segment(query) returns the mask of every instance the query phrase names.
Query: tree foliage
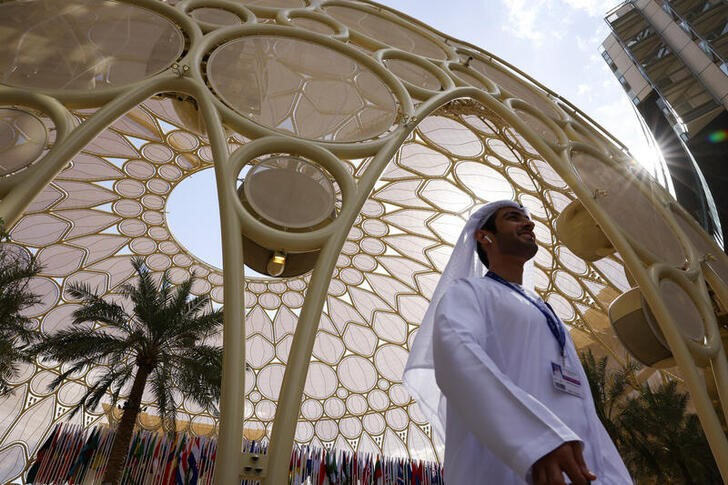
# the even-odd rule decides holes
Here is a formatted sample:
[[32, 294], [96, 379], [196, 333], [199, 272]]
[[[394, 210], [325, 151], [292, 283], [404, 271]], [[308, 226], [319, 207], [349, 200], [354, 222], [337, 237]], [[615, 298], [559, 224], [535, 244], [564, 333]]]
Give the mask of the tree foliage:
[[688, 395], [679, 391], [675, 380], [664, 382], [657, 386], [651, 386], [646, 383], [639, 384], [635, 378], [636, 365], [633, 361], [616, 370], [609, 368], [607, 356], [597, 360], [590, 351], [581, 355], [598, 415], [618, 449], [633, 478], [640, 484], [693, 484], [698, 485], [721, 484], [721, 477], [696, 414], [688, 412]]
[[[28, 346], [37, 339], [38, 333], [35, 329], [35, 322], [23, 313], [27, 309], [40, 302], [40, 297], [29, 289], [30, 281], [40, 270], [38, 262], [18, 247], [7, 243], [0, 243], [0, 396], [7, 393], [12, 389], [11, 381], [20, 371], [20, 365], [24, 362], [30, 362], [32, 355], [28, 353]], [[2, 219], [0, 219], [0, 238], [4, 233], [2, 227]]]
[[117, 483], [137, 416], [140, 411], [144, 390], [148, 386], [163, 424], [170, 431], [174, 431], [176, 410], [182, 398], [187, 398], [214, 412], [220, 395], [222, 349], [207, 342], [218, 333], [223, 317], [221, 309], [211, 311], [209, 295], [191, 296], [194, 275], [176, 287], [169, 281], [167, 271], [157, 279], [151, 274], [141, 258], [133, 258], [132, 264], [137, 274], [136, 283], [123, 285], [118, 293], [119, 297], [127, 299], [134, 311], [128, 312], [120, 302], [101, 297], [86, 284], [73, 284], [68, 291], [69, 296], [80, 301], [81, 307], [74, 312], [72, 324], [45, 339], [34, 347], [34, 351], [61, 364], [64, 370], [51, 382], [50, 387], [56, 390], [67, 378], [96, 366], [104, 370], [89, 387], [74, 409], [74, 413], [84, 407], [94, 410], [105, 397], [114, 405], [126, 394], [126, 401], [103, 482]]

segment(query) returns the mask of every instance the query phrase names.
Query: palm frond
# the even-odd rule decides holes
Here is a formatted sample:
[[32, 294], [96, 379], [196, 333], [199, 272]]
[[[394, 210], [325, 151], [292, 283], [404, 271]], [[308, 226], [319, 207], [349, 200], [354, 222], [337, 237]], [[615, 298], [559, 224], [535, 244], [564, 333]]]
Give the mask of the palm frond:
[[160, 278], [160, 288], [159, 292], [160, 296], [160, 301], [163, 302], [165, 307], [169, 305], [169, 303], [172, 298], [171, 293], [174, 286], [169, 278], [169, 270], [164, 270]]
[[112, 388], [111, 397], [111, 406], [115, 405], [119, 398], [119, 392], [130, 379], [134, 368], [132, 365], [125, 365], [120, 368], [113, 369], [102, 377], [89, 391], [82, 402], [87, 409], [96, 409], [103, 398], [109, 392], [109, 388]]
[[42, 337], [35, 327], [37, 323], [33, 320], [25, 317], [21, 317], [14, 320], [11, 325], [10, 325], [0, 332], [0, 339], [9, 341], [14, 339], [17, 343], [17, 345], [25, 345], [38, 340]]
[[11, 381], [19, 372], [19, 363], [30, 359], [27, 345], [36, 341], [39, 335], [34, 329], [36, 322], [21, 313], [32, 306], [42, 302], [41, 297], [30, 290], [30, 283], [33, 277], [40, 271], [41, 267], [35, 257], [27, 255], [27, 253], [14, 251], [10, 245], [0, 244], [0, 346], [3, 350], [0, 359], [0, 395], [6, 394], [12, 387]]
[[[112, 370], [101, 377], [99, 381], [90, 386], [79, 400], [73, 407], [70, 416], [71, 417], [75, 416], [81, 409], [88, 409], [92, 410], [96, 409], [101, 400], [113, 383], [119, 380], [121, 374], [123, 377], [123, 372]], [[122, 382], [120, 386], [124, 386]]]
[[127, 352], [129, 348], [127, 341], [100, 329], [94, 330], [88, 326], [64, 329], [34, 345], [31, 350], [33, 354], [54, 359], [60, 362], [73, 362], [85, 360], [95, 360], [104, 361], [105, 355]]
[[78, 309], [73, 314], [75, 324], [96, 321], [117, 327], [128, 332], [128, 327], [127, 323], [131, 318], [120, 305], [113, 302], [109, 302], [99, 298], [99, 299], [88, 303]]
[[52, 380], [48, 385], [48, 390], [54, 391], [70, 376], [77, 373], [82, 371], [88, 366], [94, 362], [92, 360], [90, 363], [87, 361], [85, 362], [80, 362], [76, 363], [69, 368], [65, 371], [61, 373]]
[[[222, 348], [208, 345], [198, 345], [182, 354], [174, 355], [171, 359], [174, 365], [178, 386], [193, 393], [197, 394], [193, 387], [200, 388], [200, 396], [210, 396], [214, 399], [219, 399], [220, 387], [220, 382], [222, 375]], [[201, 404], [205, 404], [207, 398], [197, 401]], [[190, 383], [185, 387], [186, 382]]]
[[169, 362], [162, 359], [152, 373], [150, 379], [151, 389], [157, 400], [156, 404], [159, 410], [161, 422], [168, 427], [168, 431], [175, 432], [176, 428], [176, 409], [177, 407], [172, 390], [172, 386], [173, 378]]
[[99, 386], [89, 397], [86, 402], [86, 406], [91, 409], [95, 409], [111, 387], [110, 400], [113, 407], [118, 401], [121, 390], [133, 376], [134, 365], [128, 364], [119, 367], [106, 374], [103, 380], [105, 385], [103, 387]]
[[191, 289], [193, 282], [193, 278], [188, 278], [178, 286], [175, 293], [170, 300], [165, 310], [165, 312], [168, 316], [169, 321], [173, 321], [181, 316], [186, 314], [188, 302], [190, 298]]
[[182, 314], [189, 318], [208, 311], [208, 307], [211, 300], [208, 294], [197, 296], [189, 300], [186, 305]]
[[27, 259], [18, 256], [7, 251], [5, 245], [0, 246], [0, 287], [12, 282], [23, 281], [33, 277], [42, 269], [37, 259], [33, 256]]
[[220, 398], [222, 367], [222, 349], [219, 347], [199, 345], [182, 355], [176, 355], [172, 357], [174, 368], [175, 380], [180, 391], [185, 395], [190, 397], [203, 407], [213, 410]]
[[211, 312], [184, 319], [180, 321], [179, 326], [184, 329], [187, 334], [195, 335], [197, 341], [201, 340], [211, 335], [220, 329], [223, 323], [223, 313], [222, 308]]
[[20, 373], [20, 368], [18, 364], [22, 361], [27, 360], [27, 356], [14, 346], [12, 340], [0, 340], [0, 398], [8, 393], [13, 387], [10, 382]]
[[148, 323], [155, 321], [155, 315], [159, 309], [164, 305], [159, 299], [159, 292], [156, 284], [150, 272], [145, 263], [143, 258], [139, 257], [135, 257], [130, 261], [137, 274], [137, 279], [136, 284], [125, 284], [122, 288], [122, 293], [130, 299], [134, 305], [134, 311], [139, 321]]
[[18, 312], [23, 311], [22, 305], [12, 303], [8, 304], [7, 300], [3, 301], [4, 296], [0, 294], [0, 312], [4, 312], [0, 314], [0, 336], [14, 337], [18, 337], [22, 335], [24, 341], [35, 340], [32, 335], [36, 333], [34, 329], [35, 321]]
[[93, 290], [87, 282], [77, 282], [71, 284], [66, 288], [66, 292], [75, 299], [79, 300], [83, 304], [93, 303], [102, 299], [98, 294], [98, 289]]

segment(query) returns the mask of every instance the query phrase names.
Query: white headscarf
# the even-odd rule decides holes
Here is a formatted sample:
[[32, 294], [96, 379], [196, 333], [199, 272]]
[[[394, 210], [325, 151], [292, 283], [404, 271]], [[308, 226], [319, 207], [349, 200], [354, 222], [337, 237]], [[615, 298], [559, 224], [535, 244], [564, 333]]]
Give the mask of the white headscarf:
[[[456, 280], [472, 277], [483, 277], [488, 270], [477, 256], [475, 232], [482, 227], [489, 218], [503, 207], [514, 207], [529, 213], [522, 205], [510, 200], [501, 200], [488, 203], [477, 210], [472, 214], [458, 238], [448, 263], [441, 276], [414, 341], [404, 370], [403, 381], [437, 434], [444, 442], [445, 434], [446, 400], [436, 383], [434, 369], [433, 346], [434, 316], [437, 305], [447, 290]], [[531, 271], [524, 271], [524, 287], [529, 288], [533, 285], [525, 279], [530, 275]]]

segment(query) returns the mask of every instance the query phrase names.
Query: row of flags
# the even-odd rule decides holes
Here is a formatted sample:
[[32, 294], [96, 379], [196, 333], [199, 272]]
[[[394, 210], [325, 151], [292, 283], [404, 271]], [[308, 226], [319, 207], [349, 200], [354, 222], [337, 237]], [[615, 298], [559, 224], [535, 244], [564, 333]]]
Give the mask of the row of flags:
[[[107, 429], [98, 428], [85, 432], [80, 425], [56, 424], [48, 438], [38, 450], [35, 461], [28, 471], [26, 478], [26, 483], [44, 483], [51, 484], [68, 482], [73, 483], [96, 483], [101, 481], [103, 468], [106, 462], [111, 448], [113, 436]], [[76, 477], [85, 476], [88, 480], [81, 482]]]
[[289, 467], [289, 485], [443, 485], [443, 468], [440, 464], [399, 458], [390, 458], [361, 453], [351, 453], [343, 450], [323, 449], [306, 445], [297, 445], [293, 450]]
[[[127, 485], [157, 484], [192, 485], [212, 483], [216, 445], [216, 440], [202, 436], [192, 436], [182, 433], [170, 435], [137, 429], [132, 436], [122, 476], [121, 483]], [[105, 427], [96, 427], [84, 430], [78, 425], [60, 423], [55, 426], [50, 435], [37, 452], [36, 460], [27, 472], [26, 484], [46, 484], [93, 485], [101, 483], [109, 458], [115, 432]]]
[[[397, 458], [389, 458], [360, 453], [324, 449], [297, 444], [293, 449], [289, 466], [289, 485], [443, 485], [443, 470], [440, 464]], [[174, 435], [136, 429], [131, 440], [121, 480], [121, 485], [201, 485], [212, 484], [216, 451], [216, 438], [178, 433]], [[101, 426], [85, 429], [78, 425], [59, 422], [39, 449], [26, 477], [26, 483], [40, 485], [101, 485], [115, 434], [113, 430]], [[263, 454], [267, 452], [267, 445], [258, 441], [244, 441], [243, 452]], [[240, 485], [256, 485], [256, 480], [242, 480]]]

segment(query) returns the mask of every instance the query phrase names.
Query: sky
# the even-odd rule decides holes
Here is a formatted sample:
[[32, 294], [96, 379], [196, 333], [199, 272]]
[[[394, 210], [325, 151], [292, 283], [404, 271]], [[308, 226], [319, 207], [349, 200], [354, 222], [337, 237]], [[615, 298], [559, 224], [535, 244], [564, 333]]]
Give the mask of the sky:
[[[600, 54], [599, 47], [610, 31], [604, 19], [606, 13], [621, 2], [606, 0], [382, 0], [382, 4], [404, 13], [454, 38], [471, 43], [512, 64], [569, 101], [596, 121], [628, 147], [633, 156], [651, 171], [654, 158], [640, 126], [632, 104]], [[170, 227], [180, 242], [206, 262], [221, 268], [220, 242], [209, 240], [220, 232], [213, 170], [205, 170], [184, 180], [172, 193], [167, 207]], [[200, 194], [210, 194], [209, 199], [200, 200]], [[197, 221], [193, 229], [189, 220]], [[195, 204], [184, 203], [195, 199]]]

